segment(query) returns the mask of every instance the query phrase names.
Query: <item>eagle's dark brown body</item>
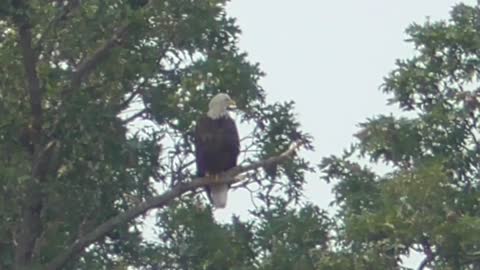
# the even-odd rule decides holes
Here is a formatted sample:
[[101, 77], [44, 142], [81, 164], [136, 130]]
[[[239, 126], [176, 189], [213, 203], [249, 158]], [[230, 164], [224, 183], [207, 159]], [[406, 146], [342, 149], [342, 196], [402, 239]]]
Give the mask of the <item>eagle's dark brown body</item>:
[[[195, 151], [197, 170], [197, 176], [201, 177], [218, 174], [236, 166], [239, 153], [239, 137], [236, 125], [233, 119], [226, 115], [217, 119], [213, 119], [207, 116], [202, 117], [197, 123], [195, 130]], [[210, 187], [207, 187], [207, 193], [211, 201]]]

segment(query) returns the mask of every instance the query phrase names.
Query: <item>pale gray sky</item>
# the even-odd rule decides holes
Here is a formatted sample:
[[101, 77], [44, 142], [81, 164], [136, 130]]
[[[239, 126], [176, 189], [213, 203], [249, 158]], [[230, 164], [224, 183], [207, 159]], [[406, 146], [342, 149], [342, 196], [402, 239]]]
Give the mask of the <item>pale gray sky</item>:
[[[345, 0], [341, 1], [309, 0], [233, 0], [228, 6], [228, 11], [231, 16], [236, 17], [243, 32], [239, 47], [249, 53], [251, 60], [259, 63], [267, 75], [261, 82], [267, 93], [270, 101], [285, 100], [294, 100], [297, 104], [297, 112], [305, 130], [314, 135], [316, 152], [306, 154], [311, 161], [317, 163], [325, 156], [339, 153], [354, 140], [352, 136], [357, 130], [357, 124], [371, 116], [383, 113], [396, 112], [395, 108], [386, 107], [386, 97], [378, 89], [384, 76], [393, 69], [395, 59], [410, 57], [413, 53], [413, 48], [404, 41], [406, 37], [404, 29], [413, 22], [423, 23], [429, 16], [432, 20], [447, 19], [452, 6], [461, 1], [447, 0], [404, 0], [400, 1], [378, 0]], [[331, 188], [314, 175], [309, 175], [306, 191], [308, 198], [327, 210], [328, 204], [332, 199]], [[228, 219], [232, 213], [245, 216], [250, 205], [249, 195], [241, 191], [231, 192], [227, 208], [216, 212], [216, 217], [222, 220]], [[409, 264], [416, 267], [419, 257], [410, 260]], [[476, 0], [466, 0], [461, 2], [474, 5]]]

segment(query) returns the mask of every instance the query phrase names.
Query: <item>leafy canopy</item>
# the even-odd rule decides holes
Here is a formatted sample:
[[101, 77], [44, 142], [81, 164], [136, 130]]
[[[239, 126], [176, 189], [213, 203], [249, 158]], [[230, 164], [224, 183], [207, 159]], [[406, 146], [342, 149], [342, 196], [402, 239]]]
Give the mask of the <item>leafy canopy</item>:
[[[393, 97], [389, 101], [407, 112], [406, 116], [381, 115], [368, 120], [360, 125], [361, 129], [357, 136], [358, 142], [344, 156], [325, 158], [321, 166], [326, 181], [335, 181], [336, 204], [340, 207], [339, 218], [342, 233], [339, 239], [345, 251], [355, 257], [359, 254], [368, 254], [360, 265], [371, 262], [378, 268], [367, 267], [362, 269], [392, 269], [399, 266], [400, 260], [414, 250], [426, 256], [419, 269], [429, 266], [435, 269], [477, 269], [480, 265], [480, 228], [479, 187], [480, 143], [479, 139], [480, 91], [478, 80], [480, 73], [480, 7], [458, 4], [452, 9], [449, 21], [428, 21], [423, 24], [413, 24], [407, 29], [408, 41], [414, 45], [416, 52], [411, 58], [397, 61], [396, 67], [385, 79], [382, 90]], [[384, 175], [377, 174], [369, 167], [358, 164], [356, 157], [366, 158], [374, 163], [383, 163], [388, 165], [390, 172]]]
[[[257, 84], [263, 73], [237, 46], [240, 30], [233, 19], [225, 13], [225, 1], [72, 0], [68, 1], [4, 1], [0, 3], [0, 138], [0, 179], [0, 269], [31, 269], [156, 269], [398, 269], [403, 258], [415, 250], [426, 257], [418, 269], [476, 269], [480, 266], [479, 171], [479, 112], [480, 7], [458, 4], [452, 10], [449, 20], [410, 25], [407, 32], [417, 52], [411, 58], [397, 61], [395, 69], [386, 77], [382, 90], [391, 96], [390, 102], [408, 113], [404, 116], [380, 115], [361, 123], [356, 143], [342, 155], [324, 158], [319, 167], [323, 179], [333, 183], [338, 213], [332, 219], [320, 208], [300, 200], [305, 172], [315, 170], [308, 162], [298, 156], [286, 162], [249, 173], [248, 180], [237, 186], [251, 191], [257, 205], [246, 222], [234, 216], [229, 224], [216, 223], [200, 189], [180, 196], [155, 212], [155, 239], [145, 240], [142, 235], [144, 222], [150, 222], [144, 214], [129, 216], [123, 214], [181, 183], [189, 182], [194, 174], [191, 131], [196, 119], [203, 113], [210, 97], [219, 91], [230, 93], [243, 111], [236, 118], [242, 125], [242, 163], [282, 153], [293, 140], [303, 140], [310, 149], [309, 136], [300, 130], [292, 102], [268, 104], [265, 91]], [[379, 163], [385, 163], [391, 171], [385, 174], [376, 173], [372, 167]], [[359, 158], [367, 160], [367, 165], [361, 165]]]
[[[267, 103], [265, 91], [257, 84], [262, 72], [257, 64], [249, 62], [246, 54], [237, 48], [240, 31], [234, 19], [225, 14], [225, 0], [180, 1], [110, 0], [65, 1], [1, 1], [0, 10], [0, 152], [1, 203], [0, 208], [0, 268], [33, 269], [45, 267], [49, 269], [111, 269], [129, 266], [152, 267], [157, 264], [160, 245], [145, 242], [141, 234], [146, 215], [123, 215], [141, 202], [150, 200], [180, 183], [190, 181], [194, 173], [192, 149], [192, 129], [197, 118], [205, 112], [209, 99], [218, 92], [227, 92], [234, 98], [243, 112], [236, 119], [248, 127], [242, 143], [245, 162], [272, 156], [285, 151], [293, 140], [303, 140], [308, 149], [309, 136], [302, 132], [293, 112], [293, 102]], [[254, 184], [263, 187], [253, 194], [265, 205], [279, 196], [290, 203], [299, 200], [304, 179], [303, 174], [312, 167], [299, 156], [280, 165], [253, 173], [244, 187]], [[179, 198], [166, 213], [180, 207], [189, 213], [180, 216], [186, 218], [196, 212], [184, 205], [205, 204], [200, 190], [195, 190], [188, 196]], [[227, 258], [205, 251], [214, 261], [225, 265]], [[171, 225], [166, 218], [158, 227], [166, 231]], [[218, 241], [229, 242], [231, 238], [226, 231]], [[254, 256], [247, 251], [241, 251], [236, 257]], [[231, 230], [241, 230], [246, 224], [232, 225]], [[194, 222], [212, 222], [211, 216]], [[251, 245], [242, 239], [240, 245]], [[113, 223], [112, 229], [104, 229]]]

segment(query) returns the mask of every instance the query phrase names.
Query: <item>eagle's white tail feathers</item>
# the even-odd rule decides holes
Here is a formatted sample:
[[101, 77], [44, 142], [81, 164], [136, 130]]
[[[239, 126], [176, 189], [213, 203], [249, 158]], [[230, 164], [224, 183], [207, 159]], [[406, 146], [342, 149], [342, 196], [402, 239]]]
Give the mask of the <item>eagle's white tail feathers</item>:
[[228, 194], [229, 186], [226, 184], [215, 184], [217, 185], [212, 185], [208, 188], [210, 188], [210, 195], [212, 203], [215, 208], [225, 208], [226, 206]]

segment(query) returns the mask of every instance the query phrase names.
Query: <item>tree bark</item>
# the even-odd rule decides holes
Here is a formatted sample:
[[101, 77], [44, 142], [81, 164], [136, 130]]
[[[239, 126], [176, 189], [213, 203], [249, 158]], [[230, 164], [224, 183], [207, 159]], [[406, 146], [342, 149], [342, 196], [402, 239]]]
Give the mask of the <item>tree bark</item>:
[[22, 207], [21, 218], [19, 225], [16, 231], [15, 260], [14, 269], [30, 269], [33, 259], [33, 252], [35, 243], [42, 231], [41, 215], [42, 207], [42, 200], [41, 183], [44, 177], [41, 166], [41, 153], [43, 152], [41, 148], [42, 124], [42, 94], [36, 68], [37, 68], [37, 57], [32, 46], [32, 41], [31, 26], [25, 17], [17, 20], [18, 31], [19, 35], [19, 43], [21, 48], [23, 65], [26, 77], [26, 89], [29, 99], [31, 114], [31, 125], [30, 123], [31, 134], [30, 139], [33, 146], [33, 151], [31, 154], [31, 169], [30, 180], [28, 181]]

